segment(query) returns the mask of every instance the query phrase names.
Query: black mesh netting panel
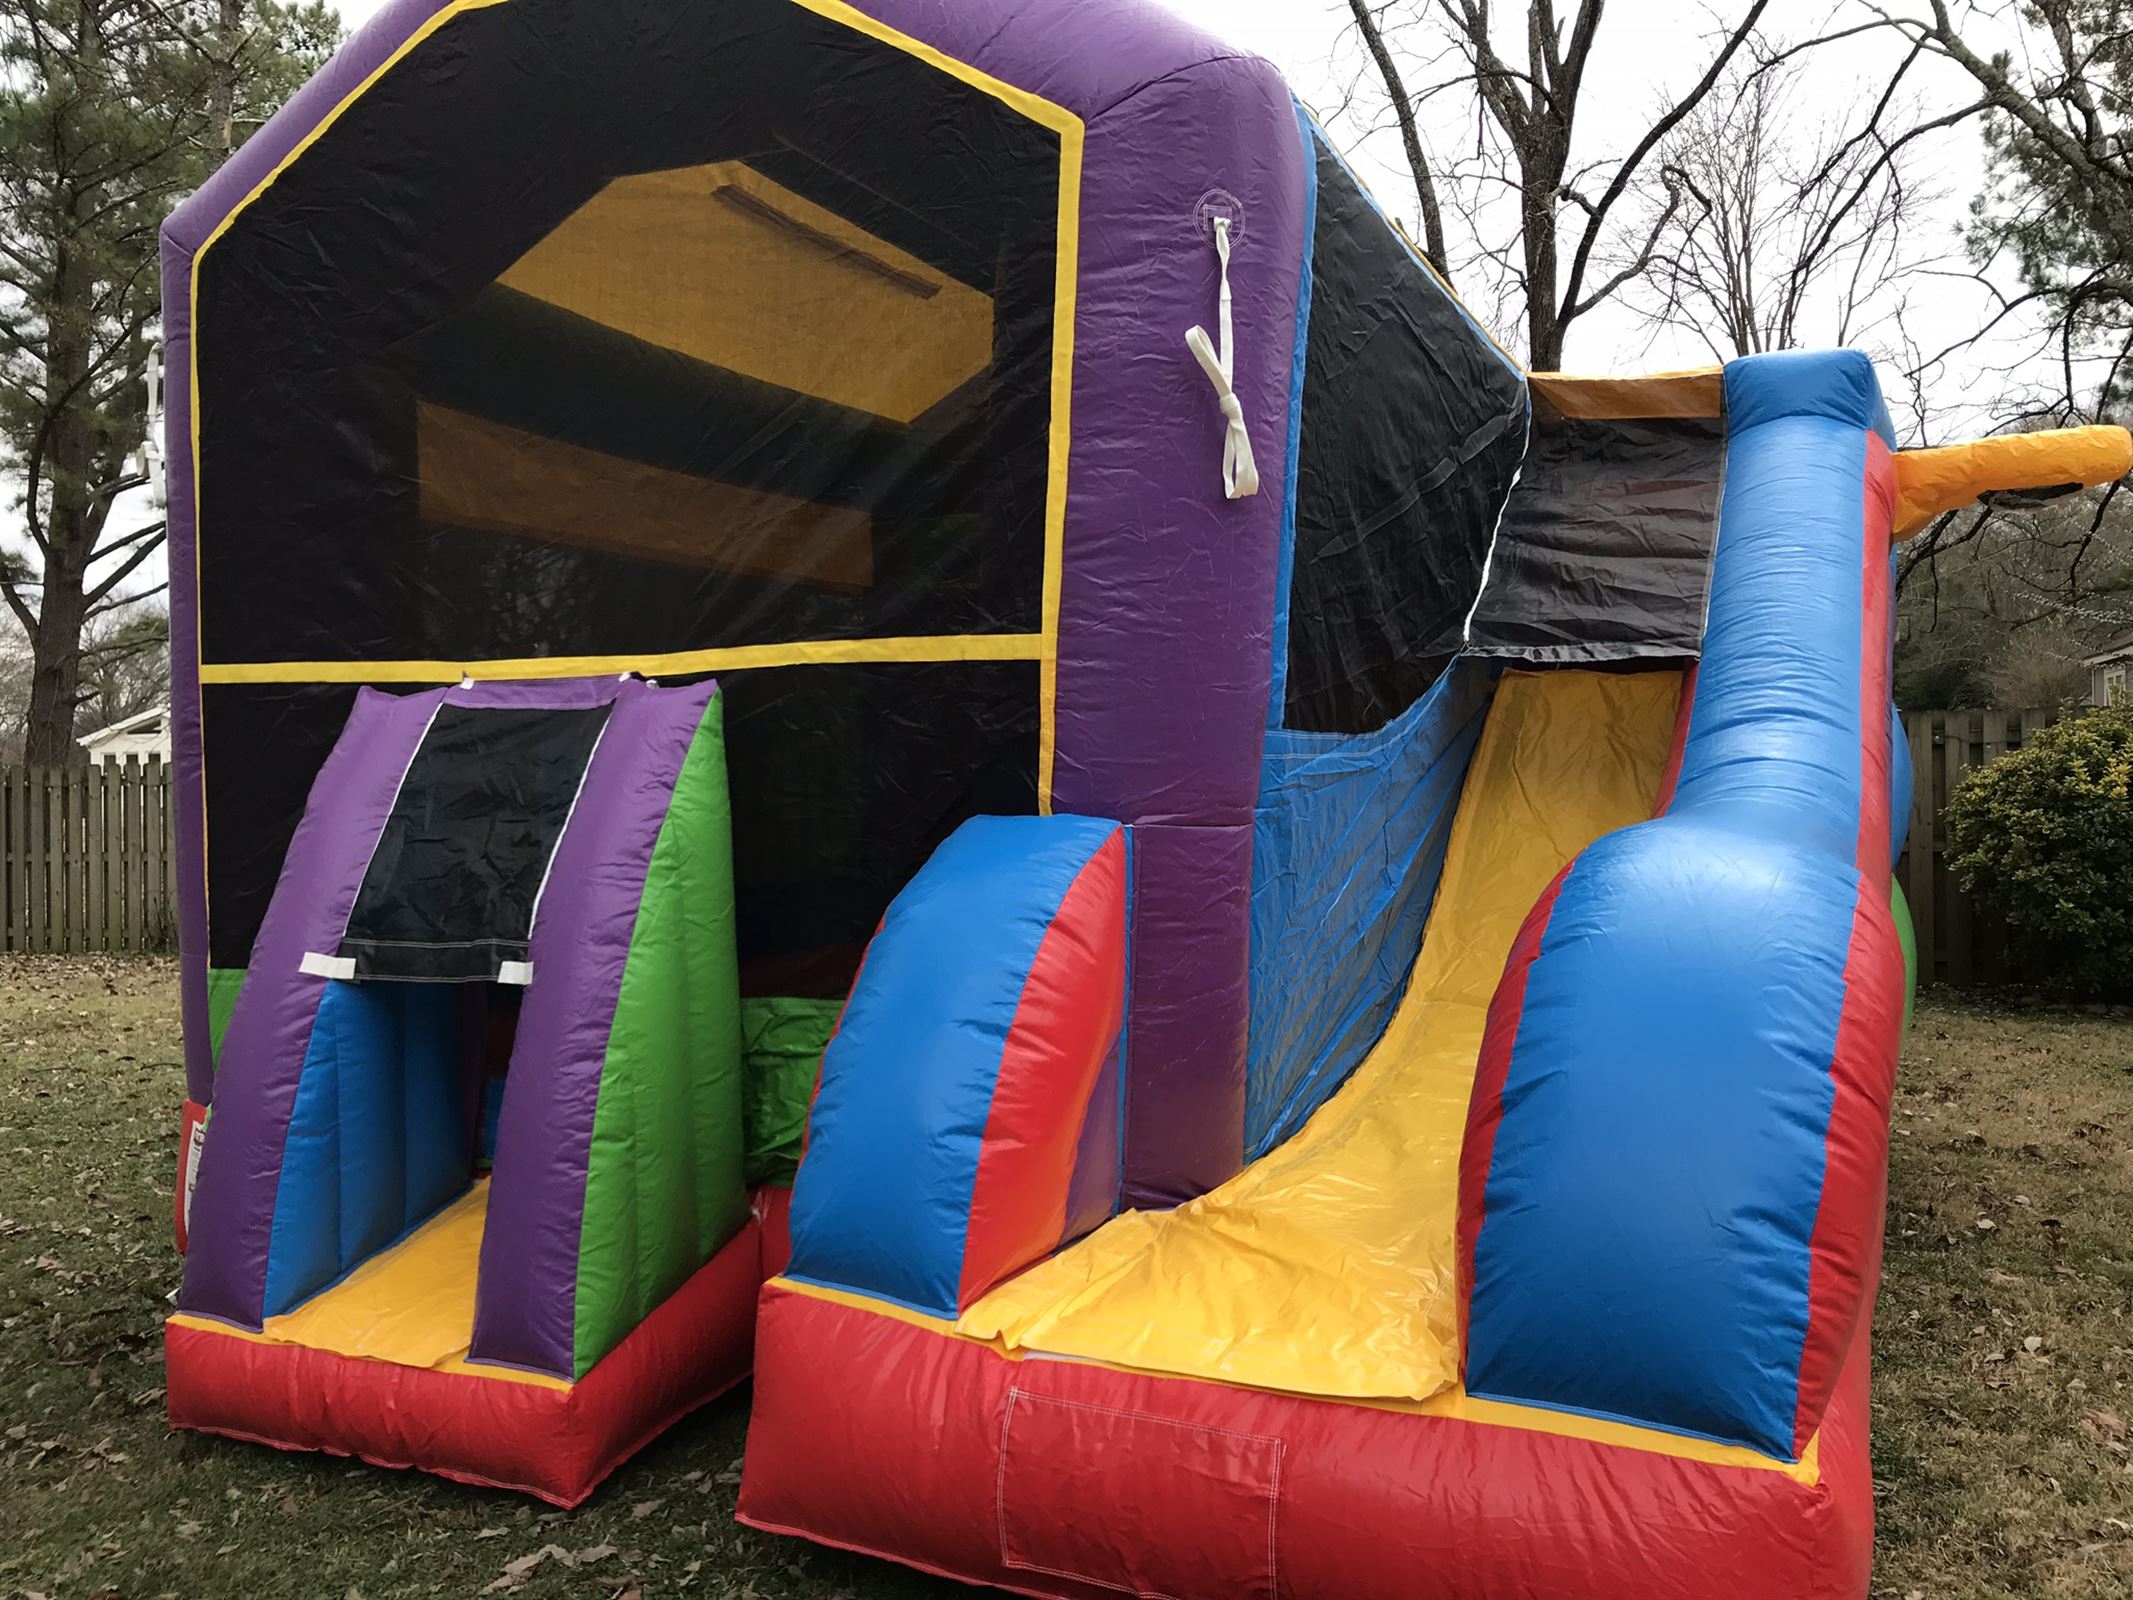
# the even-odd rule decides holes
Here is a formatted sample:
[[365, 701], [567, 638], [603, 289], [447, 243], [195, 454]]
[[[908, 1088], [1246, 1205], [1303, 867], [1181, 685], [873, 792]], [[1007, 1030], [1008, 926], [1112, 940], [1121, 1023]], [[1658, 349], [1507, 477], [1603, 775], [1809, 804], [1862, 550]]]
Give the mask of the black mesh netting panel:
[[1470, 650], [1475, 654], [1536, 663], [1583, 663], [1696, 656], [1700, 651], [1722, 491], [1726, 432], [1724, 419], [1573, 419], [1537, 402], [1532, 448], [1504, 513], [1485, 590], [1471, 620]]
[[523, 0], [458, 16], [358, 99], [200, 258], [198, 315], [203, 660], [213, 663], [636, 654], [805, 640], [1038, 630], [1041, 614], [1060, 160], [1058, 136], [948, 73], [785, 0], [675, 6], [663, 0]]
[[[1040, 632], [1062, 153], [1058, 136], [951, 74], [789, 1], [517, 0], [455, 16], [358, 98], [200, 257], [195, 335], [199, 366], [202, 661], [301, 664], [623, 657], [804, 641]], [[744, 960], [767, 994], [838, 994], [888, 898], [965, 815], [1035, 809], [1039, 672], [1034, 662], [757, 670], [725, 678]], [[209, 683], [203, 694], [212, 964], [243, 967], [309, 787], [346, 717], [352, 685]]]
[[361, 884], [338, 954], [354, 960], [357, 978], [485, 983], [496, 978], [503, 962], [525, 962], [537, 899], [610, 708], [534, 710], [446, 706], [439, 709], [401, 784]]
[[[1036, 808], [1038, 666], [1032, 662], [778, 668], [721, 675], [744, 989], [751, 994], [842, 997], [888, 902], [946, 836], [970, 815], [1027, 814]], [[207, 765], [212, 966], [245, 966], [309, 788], [353, 702], [354, 689], [341, 686], [209, 686], [203, 697], [209, 746], [256, 753]]]
[[1374, 208], [1338, 158], [1318, 143], [1319, 192], [1301, 415], [1285, 724], [1295, 730], [1354, 733], [1375, 729], [1422, 696], [1461, 647], [1463, 624], [1479, 588], [1494, 523], [1524, 446], [1525, 385]]

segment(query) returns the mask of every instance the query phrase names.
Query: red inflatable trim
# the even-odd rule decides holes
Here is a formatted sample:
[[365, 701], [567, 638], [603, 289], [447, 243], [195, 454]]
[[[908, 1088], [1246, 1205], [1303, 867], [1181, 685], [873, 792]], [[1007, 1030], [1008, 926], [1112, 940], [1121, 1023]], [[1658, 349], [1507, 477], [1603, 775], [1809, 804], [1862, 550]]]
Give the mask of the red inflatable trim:
[[1885, 1220], [1889, 1127], [1904, 1005], [1904, 965], [1888, 891], [1891, 840], [1889, 719], [1892, 586], [1887, 552], [1896, 491], [1892, 454], [1878, 433], [1869, 430], [1862, 502], [1861, 811], [1856, 846], [1860, 886], [1846, 959], [1845, 992], [1831, 1064], [1834, 1094], [1826, 1134], [1826, 1162], [1820, 1202], [1810, 1240], [1809, 1316], [1801, 1358], [1794, 1430], [1796, 1447], [1812, 1435], [1861, 1324], [1869, 1322], [1880, 1271]]
[[772, 1284], [762, 1301], [755, 1400], [738, 1517], [747, 1525], [898, 1561], [942, 1576], [1060, 1600], [1096, 1600], [1124, 1593], [1202, 1600], [1338, 1597], [1342, 1600], [1552, 1600], [1831, 1600], [1864, 1600], [1871, 1560], [1872, 1502], [1866, 1455], [1866, 1358], [1861, 1334], [1817, 1446], [1822, 1478], [1810, 1486], [1780, 1471], [1716, 1465], [1566, 1436], [1125, 1372], [1086, 1363], [1008, 1359], [987, 1346]]
[[1531, 968], [1537, 960], [1558, 899], [1577, 860], [1573, 858], [1550, 881], [1522, 923], [1489, 1006], [1461, 1148], [1456, 1249], [1456, 1287], [1462, 1372], [1465, 1364], [1466, 1333], [1473, 1293], [1478, 1238], [1485, 1221], [1487, 1184], [1496, 1140], [1503, 1118], [1502, 1100], [1520, 1026]]
[[1086, 1110], [1106, 1061], [1115, 1054], [1124, 1005], [1126, 941], [1126, 856], [1123, 830], [1115, 830], [1080, 869], [1040, 940], [1005, 1040], [972, 1185], [957, 1304], [965, 1309], [996, 1284], [1055, 1248], [1065, 1229], [1068, 1198]]
[[752, 1222], [581, 1379], [569, 1388], [357, 1359], [173, 1321], [165, 1326], [168, 1406], [172, 1426], [299, 1450], [358, 1457], [379, 1466], [420, 1469], [458, 1481], [525, 1492], [567, 1508], [583, 1502], [610, 1472], [678, 1419], [737, 1384], [750, 1369], [754, 1299], [761, 1277], [761, 1230]]

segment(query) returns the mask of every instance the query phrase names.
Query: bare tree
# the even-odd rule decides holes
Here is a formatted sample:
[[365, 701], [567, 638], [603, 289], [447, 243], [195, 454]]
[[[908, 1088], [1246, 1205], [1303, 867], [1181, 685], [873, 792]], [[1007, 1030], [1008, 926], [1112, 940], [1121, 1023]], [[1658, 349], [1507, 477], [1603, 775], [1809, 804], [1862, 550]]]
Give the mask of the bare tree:
[[2133, 497], [2111, 486], [2033, 509], [1979, 506], [1941, 519], [1937, 549], [1905, 546], [1899, 557], [1902, 577], [1898, 616], [1898, 692], [1912, 704], [1994, 704], [2014, 706], [2052, 703], [2074, 684], [2078, 662], [2102, 640], [2133, 628]]
[[1737, 69], [1675, 129], [1661, 148], [1659, 170], [1643, 184], [1632, 237], [1658, 236], [1645, 276], [1626, 291], [1625, 301], [1650, 323], [1702, 343], [1717, 360], [1807, 345], [1846, 345], [1865, 341], [1885, 331], [1901, 344], [1905, 282], [1941, 255], [1921, 235], [1920, 213], [1931, 198], [1913, 185], [1902, 157], [1902, 140], [1885, 130], [1890, 96], [1856, 104], [1847, 115], [1803, 115], [1798, 103], [1801, 62], [1795, 57]]
[[[1469, 219], [1483, 212], [1507, 188], [1516, 208], [1509, 238], [1482, 240], [1473, 266], [1523, 326], [1527, 362], [1537, 370], [1559, 367], [1570, 327], [1648, 271], [1668, 228], [1690, 196], [1678, 188], [1616, 262], [1608, 260], [1625, 200], [1674, 131], [1705, 101], [1755, 33], [1770, 0], [1752, 0], [1738, 20], [1717, 33], [1705, 69], [1689, 87], [1656, 110], [1645, 133], [1621, 156], [1582, 158], [1577, 138], [1580, 107], [1605, 11], [1605, 0], [1579, 0], [1570, 18], [1558, 16], [1557, 0], [1528, 0], [1508, 18], [1485, 0], [1348, 0], [1380, 90], [1399, 121], [1433, 257], [1445, 256], [1444, 225], [1430, 223], [1443, 178], [1462, 191]], [[1473, 121], [1473, 151], [1447, 169], [1432, 164], [1420, 135], [1419, 108], [1454, 91], [1464, 96]]]
[[1420, 135], [1415, 101], [1407, 89], [1403, 74], [1384, 35], [1383, 18], [1389, 6], [1372, 4], [1370, 0], [1347, 0], [1352, 17], [1385, 91], [1402, 138], [1404, 153], [1417, 193], [1426, 253], [1434, 268], [1449, 284], [1452, 270], [1446, 241], [1442, 210], [1432, 173], [1432, 165]]
[[[2084, 420], [2122, 403], [2133, 389], [2133, 0], [2024, 0], [2020, 6], [1953, 4], [1948, 0], [1860, 1], [1873, 20], [1860, 26], [1892, 31], [1907, 41], [1912, 55], [1943, 59], [1968, 74], [1977, 96], [1967, 110], [1983, 116], [1990, 172], [1974, 207], [1970, 239], [1977, 281], [1998, 299], [1997, 309], [1979, 332], [1940, 352], [1943, 359], [1989, 335], [2029, 325], [2040, 327], [2055, 357], [2051, 391], [2032, 389], [2022, 397], [2027, 409], [2063, 420]], [[2010, 262], [2025, 286], [2019, 293], [2003, 293], [1996, 274]]]

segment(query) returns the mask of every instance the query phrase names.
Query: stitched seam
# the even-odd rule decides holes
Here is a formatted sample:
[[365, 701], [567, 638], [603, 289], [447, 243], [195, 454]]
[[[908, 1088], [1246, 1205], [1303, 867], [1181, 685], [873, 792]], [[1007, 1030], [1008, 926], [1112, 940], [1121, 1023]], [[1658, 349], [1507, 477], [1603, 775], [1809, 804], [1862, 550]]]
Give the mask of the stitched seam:
[[1286, 1449], [1285, 1440], [1276, 1440], [1275, 1445], [1275, 1463], [1269, 1487], [1268, 1566], [1269, 1600], [1277, 1600], [1279, 1589], [1277, 1542], [1279, 1493]]
[[1005, 1497], [1005, 1483], [1008, 1461], [1008, 1445], [1012, 1416], [1021, 1392], [1011, 1383], [1007, 1396], [1000, 1433], [996, 1479], [996, 1519], [1002, 1562], [1006, 1565], [1013, 1564], [1008, 1552], [1008, 1539]]
[[1073, 1571], [1053, 1568], [1026, 1561], [1003, 1558], [1003, 1565], [1009, 1569], [1027, 1571], [1068, 1580], [1115, 1592], [1135, 1595], [1141, 1600], [1181, 1600], [1169, 1593], [1106, 1580]]
[[503, 944], [524, 945], [529, 940], [507, 936], [494, 936], [473, 939], [451, 940], [442, 939], [436, 940], [379, 939], [354, 937], [341, 940], [343, 946], [413, 948], [469, 948]]

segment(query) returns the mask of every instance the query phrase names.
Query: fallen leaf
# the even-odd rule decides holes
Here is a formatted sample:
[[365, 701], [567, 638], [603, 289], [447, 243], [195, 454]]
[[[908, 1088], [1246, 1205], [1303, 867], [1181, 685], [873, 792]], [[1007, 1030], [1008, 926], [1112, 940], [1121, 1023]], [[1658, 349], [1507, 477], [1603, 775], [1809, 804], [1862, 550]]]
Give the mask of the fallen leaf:
[[545, 1562], [552, 1560], [566, 1567], [576, 1566], [578, 1560], [570, 1551], [553, 1544], [546, 1544], [534, 1552], [505, 1563], [502, 1575], [484, 1588], [483, 1593], [509, 1592], [521, 1588], [533, 1572]]

